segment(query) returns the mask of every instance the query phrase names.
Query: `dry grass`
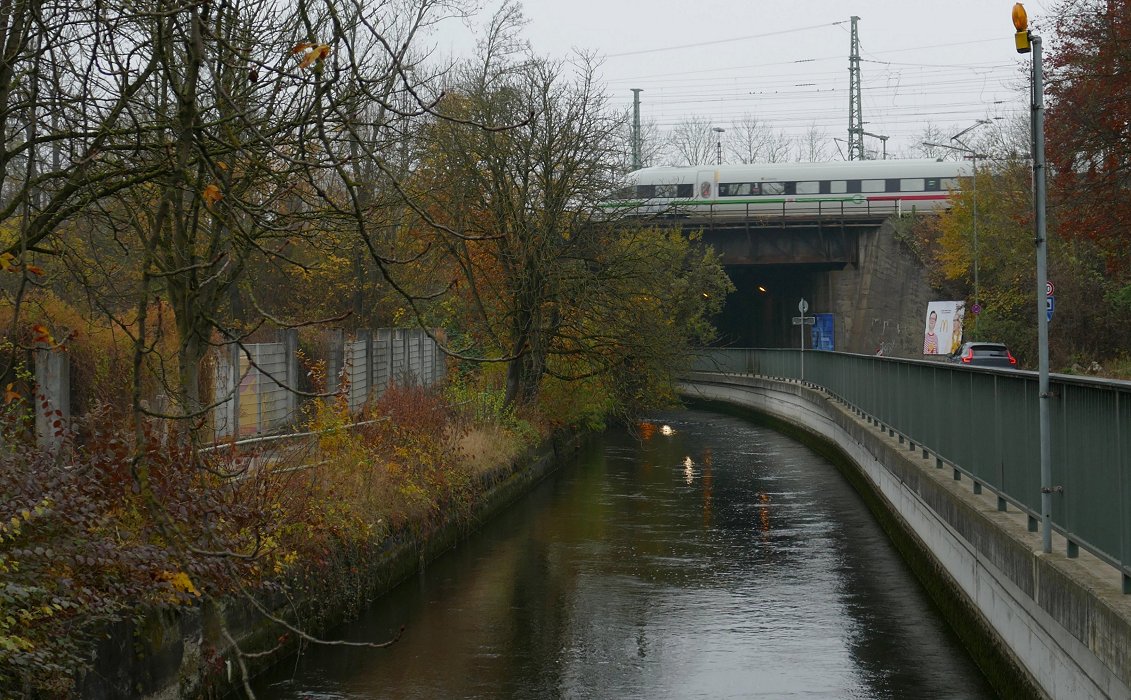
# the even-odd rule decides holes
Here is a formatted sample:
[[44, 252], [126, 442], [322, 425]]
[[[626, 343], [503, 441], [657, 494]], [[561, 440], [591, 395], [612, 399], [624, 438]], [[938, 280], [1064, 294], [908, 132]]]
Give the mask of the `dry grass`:
[[523, 448], [520, 440], [508, 430], [499, 425], [488, 424], [473, 427], [459, 436], [458, 451], [464, 466], [471, 475], [475, 476], [510, 463], [519, 456]]

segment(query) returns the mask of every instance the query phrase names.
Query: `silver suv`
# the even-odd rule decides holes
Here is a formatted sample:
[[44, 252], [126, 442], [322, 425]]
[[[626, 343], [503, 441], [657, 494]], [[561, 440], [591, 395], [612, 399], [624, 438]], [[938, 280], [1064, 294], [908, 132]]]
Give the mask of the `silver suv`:
[[949, 357], [952, 362], [968, 365], [977, 366], [1000, 367], [1017, 369], [1017, 361], [1005, 344], [973, 341], [964, 344]]

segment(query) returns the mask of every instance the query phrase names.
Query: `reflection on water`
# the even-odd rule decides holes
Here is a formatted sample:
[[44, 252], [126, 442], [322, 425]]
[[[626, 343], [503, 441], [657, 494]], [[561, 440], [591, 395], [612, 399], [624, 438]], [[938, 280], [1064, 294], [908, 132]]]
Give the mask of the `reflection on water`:
[[335, 632], [338, 638], [381, 640], [406, 625], [404, 637], [390, 649], [317, 648], [259, 681], [256, 692], [263, 698], [714, 698], [731, 697], [974, 698], [994, 696], [856, 496], [830, 465], [791, 439], [735, 418], [695, 411], [664, 414], [628, 433], [613, 433], [469, 541], [378, 602], [362, 619]]

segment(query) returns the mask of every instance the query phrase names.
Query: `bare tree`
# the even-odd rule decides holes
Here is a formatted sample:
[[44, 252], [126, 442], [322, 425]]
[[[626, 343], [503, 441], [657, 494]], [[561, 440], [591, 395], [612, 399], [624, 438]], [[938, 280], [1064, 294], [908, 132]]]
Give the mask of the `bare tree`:
[[675, 165], [690, 166], [715, 163], [717, 159], [717, 139], [720, 135], [712, 131], [712, 122], [703, 117], [689, 117], [676, 124], [669, 133], [667, 141], [669, 155]]
[[[658, 126], [654, 120], [642, 120], [640, 126], [640, 151], [641, 167], [650, 167], [658, 164], [662, 161], [665, 143]], [[632, 158], [633, 148], [632, 117], [631, 112], [627, 112], [624, 117], [622, 126], [618, 131], [616, 138], [618, 157], [623, 163], [620, 167], [621, 172], [627, 172], [633, 169]]]
[[771, 125], [750, 114], [746, 114], [740, 119], [733, 121], [727, 132], [727, 147], [728, 159], [736, 163], [781, 162], [789, 159], [793, 148], [789, 138], [782, 131], [775, 131]]
[[941, 128], [932, 123], [928, 122], [909, 148], [908, 153], [910, 157], [950, 160], [958, 160], [962, 158], [962, 154], [957, 151], [933, 144], [941, 144], [946, 145], [951, 143], [948, 134]]
[[832, 147], [831, 149], [832, 140], [825, 131], [815, 124], [811, 124], [806, 130], [797, 143], [797, 160], [803, 162], [819, 162], [831, 160]]

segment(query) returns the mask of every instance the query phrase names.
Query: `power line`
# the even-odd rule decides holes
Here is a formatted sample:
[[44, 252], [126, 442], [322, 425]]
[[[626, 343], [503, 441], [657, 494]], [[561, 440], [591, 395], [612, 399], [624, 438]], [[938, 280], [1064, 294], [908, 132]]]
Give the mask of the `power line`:
[[801, 32], [843, 24], [844, 20], [839, 22], [827, 23], [761, 34], [680, 45], [611, 54], [607, 54], [605, 58], [615, 58], [686, 49], [737, 42]]
[[[713, 73], [729, 70], [738, 70], [834, 60], [843, 60], [843, 54], [833, 56], [811, 57], [785, 61], [717, 67], [687, 71], [652, 73], [632, 77], [609, 79], [609, 83], [629, 82], [654, 78], [705, 73]], [[921, 52], [928, 49], [991, 43], [1000, 43], [1000, 37], [990, 39], [974, 40], [963, 42], [952, 42], [906, 48], [866, 52], [870, 56], [913, 51]], [[681, 46], [605, 55], [609, 58], [634, 55], [638, 53], [653, 53], [673, 49], [693, 47], [703, 44], [691, 44]], [[902, 64], [895, 62], [861, 58], [861, 61], [895, 65], [931, 65], [929, 64]], [[985, 64], [937, 64], [945, 66], [977, 68]], [[721, 40], [720, 42], [737, 41], [755, 37]], [[802, 30], [786, 30], [786, 32], [801, 31]], [[833, 25], [817, 25], [817, 27], [831, 26]], [[993, 64], [1016, 66], [1012, 64]], [[833, 24], [845, 24], [843, 21]], [[771, 34], [760, 36], [773, 36]], [[705, 42], [708, 44], [717, 42]]]

